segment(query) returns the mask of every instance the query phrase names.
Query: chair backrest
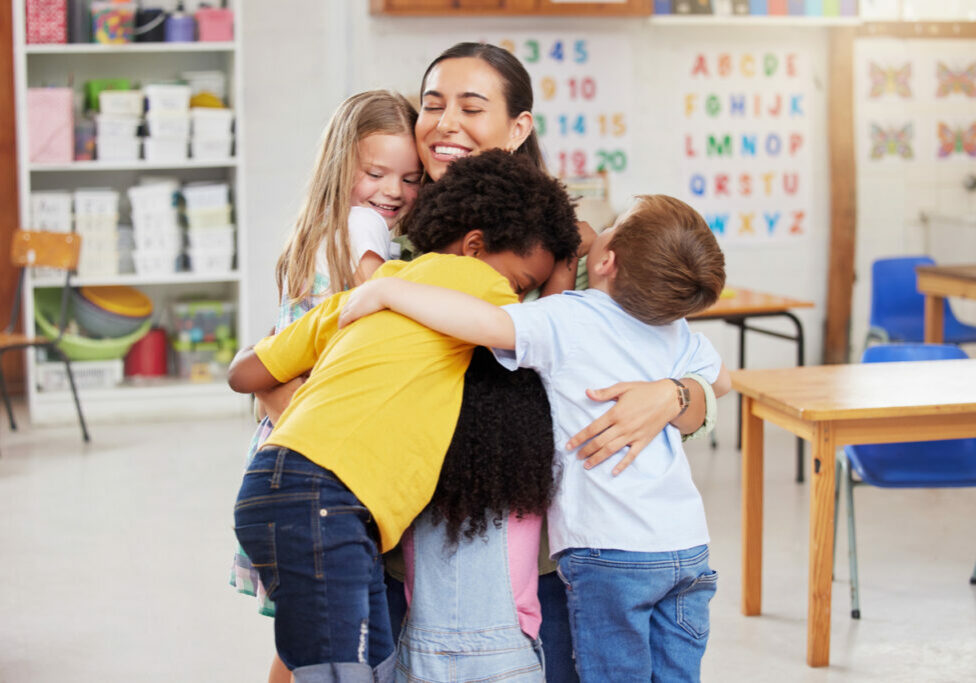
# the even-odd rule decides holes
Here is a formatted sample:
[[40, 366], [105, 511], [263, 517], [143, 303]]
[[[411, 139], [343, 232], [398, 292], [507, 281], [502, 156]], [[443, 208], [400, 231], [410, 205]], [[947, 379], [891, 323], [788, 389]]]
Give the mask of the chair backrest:
[[924, 296], [917, 291], [915, 267], [923, 265], [934, 265], [934, 260], [927, 256], [909, 256], [879, 259], [872, 264], [871, 308], [870, 321], [871, 326], [885, 329], [892, 338], [913, 341], [923, 339], [923, 328]]
[[863, 352], [862, 363], [937, 360], [962, 359], [968, 358], [967, 354], [958, 346], [945, 344], [885, 344], [869, 347]]
[[76, 270], [79, 259], [81, 243], [81, 236], [75, 233], [68, 233], [18, 230], [14, 232], [11, 248], [11, 260], [14, 265], [20, 267], [38, 266], [68, 270]]

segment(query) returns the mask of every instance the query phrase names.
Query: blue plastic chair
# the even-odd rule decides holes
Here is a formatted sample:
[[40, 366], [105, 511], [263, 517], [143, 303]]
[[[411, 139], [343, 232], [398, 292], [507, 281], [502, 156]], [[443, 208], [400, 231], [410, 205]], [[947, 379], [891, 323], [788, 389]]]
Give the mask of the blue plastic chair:
[[[919, 488], [976, 487], [976, 438], [919, 442], [847, 446], [838, 452], [835, 487], [835, 527], [834, 542], [836, 547], [837, 505], [841, 488], [845, 489], [846, 496], [851, 586], [852, 618], [860, 619], [856, 544], [854, 526], [853, 488], [862, 483], [884, 488]], [[957, 346], [936, 344], [891, 344], [870, 347], [865, 350], [861, 362], [931, 361], [968, 358], [967, 354]], [[969, 582], [976, 584], [976, 567]], [[855, 472], [859, 479], [853, 478]]]
[[[897, 342], [924, 342], [924, 296], [916, 290], [916, 266], [935, 265], [935, 261], [926, 255], [877, 259], [872, 266], [872, 287], [870, 325], [867, 342], [878, 341], [882, 343]], [[944, 303], [944, 342], [954, 344], [976, 342], [976, 327], [962, 323], [954, 315], [947, 299]]]

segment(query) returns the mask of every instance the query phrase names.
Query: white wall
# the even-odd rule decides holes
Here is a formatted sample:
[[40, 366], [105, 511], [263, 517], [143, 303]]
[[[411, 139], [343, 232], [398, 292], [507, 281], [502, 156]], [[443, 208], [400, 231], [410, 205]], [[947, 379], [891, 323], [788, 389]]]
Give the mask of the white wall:
[[[613, 34], [630, 41], [635, 59], [635, 113], [644, 119], [631, 126], [634, 133], [631, 167], [625, 179], [614, 180], [617, 198], [640, 192], [679, 193], [679, 179], [671, 134], [657, 112], [666, 106], [676, 75], [663, 66], [677, 49], [689, 44], [740, 43], [743, 47], [802, 50], [810, 54], [818, 97], [812, 114], [813, 176], [814, 187], [810, 237], [800, 244], [729, 248], [726, 252], [729, 284], [816, 301], [817, 308], [799, 312], [808, 336], [807, 363], [819, 362], [821, 355], [829, 213], [825, 95], [826, 88], [827, 38], [824, 29], [779, 27], [730, 29], [719, 27], [656, 26], [639, 19], [549, 18], [394, 18], [369, 15], [366, 1], [352, 5], [303, 0], [283, 18], [272, 7], [251, 6], [245, 19], [248, 141], [248, 213], [252, 240], [249, 266], [257, 281], [267, 281], [268, 288], [252, 287], [251, 319], [255, 321], [254, 336], [265, 333], [274, 307], [271, 277], [273, 263], [297, 206], [321, 125], [343, 96], [362, 89], [385, 87], [415, 95], [433, 42], [436, 51], [481, 33], [544, 30]], [[788, 366], [796, 362], [793, 344], [751, 334], [747, 364], [753, 367]], [[737, 363], [737, 334], [720, 323], [702, 323], [700, 328], [712, 338], [731, 367]], [[768, 326], [791, 332], [791, 325], [770, 321]]]

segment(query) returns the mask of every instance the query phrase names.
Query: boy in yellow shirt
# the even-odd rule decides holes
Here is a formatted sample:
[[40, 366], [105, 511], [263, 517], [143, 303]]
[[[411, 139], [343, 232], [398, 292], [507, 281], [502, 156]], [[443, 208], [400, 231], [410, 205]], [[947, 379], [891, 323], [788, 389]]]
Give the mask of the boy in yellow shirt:
[[[280, 333], [240, 352], [230, 367], [229, 384], [236, 391], [251, 394], [310, 372], [247, 470], [235, 507], [235, 531], [277, 606], [275, 625], [277, 651], [297, 680], [371, 679], [371, 667], [391, 667], [393, 648], [379, 553], [389, 550], [431, 498], [460, 408], [464, 376], [474, 345], [445, 336], [392, 312], [382, 312], [339, 331], [337, 318], [349, 293], [335, 294]], [[423, 186], [407, 232], [412, 241], [425, 255], [410, 262], [388, 261], [373, 275], [453, 288], [497, 305], [512, 303], [547, 280], [556, 262], [572, 257], [579, 243], [573, 209], [562, 187], [523, 157], [495, 150], [455, 161], [441, 180]]]

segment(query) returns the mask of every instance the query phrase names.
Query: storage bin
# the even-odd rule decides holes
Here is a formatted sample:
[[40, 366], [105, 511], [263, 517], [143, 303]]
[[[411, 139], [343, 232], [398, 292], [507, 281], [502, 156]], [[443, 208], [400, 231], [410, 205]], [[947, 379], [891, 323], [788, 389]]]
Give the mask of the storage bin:
[[172, 210], [177, 206], [177, 195], [178, 185], [170, 183], [149, 183], [128, 187], [127, 193], [133, 212], [154, 212]]
[[83, 243], [87, 240], [94, 239], [101, 237], [107, 238], [116, 234], [119, 219], [118, 214], [77, 214], [75, 217], [75, 230], [78, 234], [82, 235]]
[[222, 209], [229, 206], [229, 185], [225, 183], [191, 183], [183, 186], [181, 192], [187, 209], [210, 209], [215, 208]]
[[[119, 359], [95, 361], [74, 361], [71, 366], [73, 378], [77, 389], [108, 389], [118, 386], [123, 380], [123, 361]], [[70, 391], [70, 386], [64, 362], [45, 361], [36, 363], [35, 368], [35, 379], [38, 392], [57, 392]]]
[[52, 192], [32, 192], [30, 196], [31, 212], [31, 229], [59, 232], [70, 232], [72, 227], [72, 195], [68, 192], [50, 191]]
[[132, 222], [136, 232], [143, 232], [173, 230], [177, 230], [179, 225], [178, 215], [176, 209], [155, 209], [157, 210], [144, 211], [134, 210], [131, 214]]
[[97, 0], [92, 0], [91, 5], [92, 31], [93, 42], [107, 44], [122, 44], [132, 42], [133, 38], [136, 7], [135, 3]]
[[145, 294], [134, 288], [126, 286], [89, 286], [72, 289], [72, 308], [75, 319], [84, 331], [94, 338], [112, 338], [126, 336], [142, 326], [152, 313], [153, 307], [152, 302]]
[[144, 109], [144, 95], [141, 90], [107, 89], [98, 91], [98, 109], [100, 113], [127, 116], [142, 116]]
[[233, 138], [229, 136], [225, 138], [211, 138], [201, 139], [194, 136], [191, 140], [191, 157], [197, 159], [219, 160], [228, 158], [232, 156], [232, 152]]
[[96, 135], [100, 137], [120, 137], [131, 138], [137, 136], [141, 118], [137, 115], [131, 115], [99, 113], [95, 116], [96, 122]]
[[177, 254], [181, 251], [183, 244], [182, 234], [179, 228], [175, 227], [168, 230], [138, 230], [133, 233], [135, 250], [139, 251], [150, 252], [156, 251]]
[[206, 93], [211, 95], [223, 101], [226, 97], [226, 76], [223, 71], [211, 70], [206, 71], [185, 71], [181, 73], [181, 78], [187, 82], [191, 90], [191, 101], [193, 96]]
[[187, 208], [185, 212], [187, 223], [189, 228], [206, 228], [223, 227], [231, 224], [231, 209], [230, 205], [225, 205], [220, 207], [216, 207], [196, 209]]
[[136, 137], [98, 136], [96, 139], [96, 156], [99, 161], [114, 161], [119, 162], [134, 161], [140, 159], [141, 139]]
[[66, 0], [26, 0], [26, 41], [29, 44], [67, 43], [67, 7]]
[[223, 108], [194, 107], [189, 110], [192, 123], [192, 134], [195, 139], [214, 138], [225, 140], [231, 135], [234, 118], [234, 110]]
[[117, 238], [113, 236], [113, 240], [105, 242], [112, 247], [98, 248], [89, 241], [83, 240], [82, 248], [77, 269], [79, 277], [111, 276], [118, 274], [119, 253], [116, 242]]
[[73, 194], [74, 208], [76, 215], [91, 214], [103, 215], [108, 214], [113, 214], [117, 216], [119, 207], [119, 192], [109, 189], [91, 189], [76, 189]]
[[215, 248], [195, 248], [191, 247], [187, 251], [190, 263], [190, 270], [195, 273], [222, 273], [231, 271], [233, 266], [234, 252], [233, 247], [227, 248], [223, 247]]
[[177, 272], [179, 263], [180, 254], [177, 250], [172, 252], [152, 250], [153, 251], [145, 251], [137, 249], [132, 252], [132, 256], [136, 272], [141, 275], [163, 275]]
[[231, 301], [199, 300], [175, 303], [171, 307], [171, 324], [176, 340], [189, 343], [209, 342], [232, 339], [233, 335], [236, 306]]
[[190, 89], [188, 85], [172, 84], [151, 84], [144, 87], [147, 103], [147, 107], [150, 112], [185, 112], [189, 110]]
[[186, 138], [164, 138], [153, 136], [144, 138], [144, 155], [146, 160], [156, 163], [165, 163], [182, 161], [188, 159], [188, 150]]
[[28, 153], [29, 161], [33, 163], [69, 163], [73, 160], [74, 150], [74, 138], [73, 93], [72, 88], [27, 88], [27, 113]]
[[178, 138], [183, 140], [185, 144], [190, 132], [190, 118], [188, 113], [150, 110], [146, 116], [147, 127], [149, 136], [153, 137], [174, 139]]
[[227, 226], [225, 227], [193, 228], [187, 230], [187, 240], [189, 251], [198, 250], [234, 250], [235, 232], [235, 226]]
[[225, 8], [199, 8], [195, 14], [197, 26], [198, 41], [216, 42], [233, 41], [233, 10]]
[[228, 355], [222, 352], [220, 345], [216, 342], [205, 342], [193, 344], [176, 340], [172, 343], [174, 375], [180, 378], [196, 382], [207, 383], [225, 380], [230, 360], [224, 358]]

